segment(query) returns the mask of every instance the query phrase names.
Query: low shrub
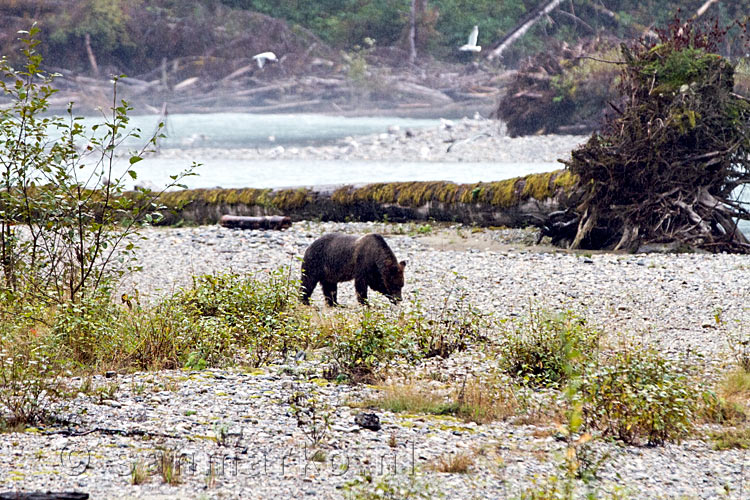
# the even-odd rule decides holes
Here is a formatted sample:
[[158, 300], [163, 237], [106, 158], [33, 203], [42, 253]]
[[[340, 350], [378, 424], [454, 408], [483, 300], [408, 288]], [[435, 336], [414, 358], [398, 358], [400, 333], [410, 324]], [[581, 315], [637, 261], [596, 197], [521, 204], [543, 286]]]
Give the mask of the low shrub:
[[408, 343], [404, 342], [401, 328], [398, 322], [398, 317], [393, 317], [388, 311], [372, 308], [362, 308], [355, 317], [339, 313], [327, 318], [322, 326], [325, 332], [327, 352], [324, 357], [331, 366], [326, 374], [327, 378], [346, 379], [353, 382], [373, 381], [376, 377], [376, 371], [386, 368], [395, 358], [409, 352]]
[[414, 344], [414, 356], [420, 358], [428, 358], [438, 356], [446, 358], [456, 351], [460, 352], [480, 342], [485, 338], [488, 325], [487, 316], [468, 302], [466, 292], [459, 289], [455, 300], [451, 300], [453, 289], [444, 298], [442, 307], [436, 311], [426, 311], [420, 301], [418, 291], [413, 292], [409, 310], [400, 314], [400, 321], [403, 325], [404, 335], [409, 337]]
[[709, 434], [713, 442], [713, 449], [721, 451], [721, 450], [740, 449], [745, 450], [750, 448], [750, 429], [745, 427], [743, 428], [730, 428], [712, 432]]
[[512, 323], [504, 334], [505, 338], [499, 349], [501, 368], [510, 375], [517, 378], [524, 384], [534, 386], [557, 386], [581, 371], [586, 361], [593, 358], [598, 353], [600, 334], [595, 330], [590, 328], [584, 319], [570, 312], [552, 313], [542, 309], [530, 311], [528, 317]]
[[280, 268], [263, 277], [244, 277], [236, 274], [206, 275], [195, 278], [192, 288], [180, 290], [169, 302], [168, 310], [181, 309], [190, 328], [180, 330], [184, 344], [191, 347], [188, 358], [183, 358], [183, 362], [215, 364], [232, 356], [234, 348], [241, 348], [245, 354], [245, 362], [254, 367], [262, 366], [277, 357], [285, 357], [288, 352], [307, 347], [311, 340], [309, 318], [296, 309], [296, 292], [299, 284], [289, 278], [287, 268]]
[[582, 377], [580, 387], [583, 403], [583, 416], [586, 427], [600, 430], [606, 435], [611, 435], [629, 444], [660, 444], [666, 441], [678, 441], [692, 429], [700, 396], [683, 370], [651, 348], [637, 346], [612, 352], [599, 363], [591, 363]]
[[19, 426], [32, 425], [43, 421], [48, 417], [51, 404], [56, 401], [64, 388], [60, 380], [65, 372], [65, 367], [60, 359], [52, 338], [43, 322], [47, 320], [48, 312], [46, 307], [32, 305], [26, 302], [15, 300], [14, 296], [6, 290], [0, 294], [0, 430], [8, 430]]
[[[195, 369], [241, 362], [257, 367], [297, 349], [305, 349], [312, 341], [309, 318], [296, 308], [296, 284], [286, 276], [283, 268], [264, 276], [252, 277], [228, 274], [195, 277], [193, 286], [182, 289], [153, 306], [143, 307], [136, 297], [122, 295], [120, 304], [114, 303], [109, 294], [94, 294], [57, 306], [34, 306], [23, 300], [13, 302], [11, 298], [1, 299], [13, 306], [15, 313], [4, 307], [0, 317], [4, 321], [0, 333], [15, 331], [36, 331], [38, 336], [55, 351], [55, 358], [68, 361], [75, 367], [87, 371], [101, 371], [107, 369], [172, 369], [182, 367]], [[13, 344], [6, 333], [2, 346]]]
[[63, 303], [55, 309], [52, 333], [61, 350], [61, 354], [68, 358], [78, 365], [96, 368], [101, 361], [112, 357], [110, 351], [117, 342], [118, 331], [122, 310], [112, 302], [108, 288], [102, 287], [93, 294], [81, 297], [77, 302], [70, 301]]

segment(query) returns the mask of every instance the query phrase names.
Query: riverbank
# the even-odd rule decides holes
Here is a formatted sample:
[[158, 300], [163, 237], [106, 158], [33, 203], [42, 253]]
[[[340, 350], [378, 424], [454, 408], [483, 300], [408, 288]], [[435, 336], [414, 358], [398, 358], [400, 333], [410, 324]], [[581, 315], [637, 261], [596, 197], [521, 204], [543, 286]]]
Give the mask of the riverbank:
[[[383, 425], [381, 431], [364, 430], [354, 423], [358, 403], [378, 394], [374, 386], [328, 383], [321, 378], [323, 367], [313, 351], [305, 359], [289, 360], [259, 370], [241, 369], [184, 370], [98, 376], [91, 383], [106, 393], [81, 393], [66, 404], [63, 416], [80, 435], [70, 436], [35, 430], [11, 434], [0, 443], [0, 489], [87, 491], [95, 498], [343, 498], [349, 490], [365, 491], [378, 485], [451, 498], [514, 498], [543, 477], [557, 472], [566, 449], [557, 436], [557, 421], [541, 406], [527, 414], [481, 425], [449, 417], [374, 410]], [[336, 230], [357, 234], [383, 232], [398, 258], [408, 260], [403, 308], [413, 307], [417, 299], [426, 310], [441, 311], [446, 301], [460, 297], [495, 319], [494, 324], [528, 315], [530, 309], [574, 311], [602, 330], [606, 344], [644, 342], [675, 360], [695, 362], [708, 382], [730, 369], [727, 339], [750, 320], [746, 306], [750, 291], [747, 262], [743, 256], [698, 254], [638, 255], [568, 252], [531, 244], [536, 236], [533, 230], [491, 230], [449, 225], [301, 222], [282, 232], [229, 230], [217, 226], [148, 229], [138, 251], [143, 271], [127, 278], [121, 290], [145, 300], [164, 295], [191, 282], [192, 275], [221, 272], [258, 273], [288, 265], [296, 277], [304, 250], [318, 235]], [[597, 439], [596, 453], [609, 453], [592, 485], [601, 494], [619, 489], [641, 498], [717, 498], [728, 487], [730, 498], [740, 498], [748, 475], [742, 450], [715, 451], [706, 436], [710, 428], [699, 425], [683, 443], [652, 447], [627, 446]], [[489, 352], [471, 351], [391, 369], [391, 381], [445, 390], [467, 376], [493, 374], [497, 363]], [[295, 391], [314, 395], [329, 414], [331, 424], [318, 457], [313, 460], [308, 428], [298, 424], [289, 401]], [[466, 474], [431, 471], [436, 459], [457, 455], [468, 455], [473, 463]], [[157, 470], [166, 451], [182, 458], [182, 473], [174, 485], [167, 484]], [[338, 294], [347, 312], [358, 314], [352, 283], [343, 283]], [[133, 468], [139, 464], [148, 472], [141, 484], [134, 484]], [[312, 298], [321, 315], [326, 313], [319, 289]], [[392, 307], [378, 297], [376, 308]]]

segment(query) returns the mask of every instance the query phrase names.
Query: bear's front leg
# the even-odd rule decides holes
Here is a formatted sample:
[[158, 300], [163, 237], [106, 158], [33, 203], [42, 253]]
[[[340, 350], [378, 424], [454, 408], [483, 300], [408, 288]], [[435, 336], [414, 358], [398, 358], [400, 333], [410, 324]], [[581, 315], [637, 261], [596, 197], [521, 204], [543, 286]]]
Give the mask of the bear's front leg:
[[337, 298], [337, 283], [329, 283], [323, 282], [321, 283], [323, 290], [323, 292], [327, 305], [331, 307], [338, 305]]
[[360, 278], [355, 278], [355, 288], [358, 302], [363, 305], [367, 305], [367, 292], [368, 286], [366, 277], [362, 277]]

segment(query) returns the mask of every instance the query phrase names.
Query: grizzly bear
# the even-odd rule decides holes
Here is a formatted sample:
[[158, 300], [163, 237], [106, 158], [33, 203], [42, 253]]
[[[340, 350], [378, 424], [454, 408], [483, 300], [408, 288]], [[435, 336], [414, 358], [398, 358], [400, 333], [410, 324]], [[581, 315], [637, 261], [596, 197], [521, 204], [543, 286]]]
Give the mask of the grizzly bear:
[[302, 266], [301, 295], [301, 302], [309, 305], [309, 298], [320, 281], [327, 305], [332, 306], [337, 305], [337, 283], [354, 279], [357, 297], [359, 304], [366, 304], [368, 287], [385, 295], [394, 303], [401, 300], [401, 291], [404, 284], [404, 275], [405, 261], [399, 262], [381, 235], [377, 234], [368, 234], [360, 237], [336, 233], [331, 233], [323, 236], [313, 242], [305, 252]]

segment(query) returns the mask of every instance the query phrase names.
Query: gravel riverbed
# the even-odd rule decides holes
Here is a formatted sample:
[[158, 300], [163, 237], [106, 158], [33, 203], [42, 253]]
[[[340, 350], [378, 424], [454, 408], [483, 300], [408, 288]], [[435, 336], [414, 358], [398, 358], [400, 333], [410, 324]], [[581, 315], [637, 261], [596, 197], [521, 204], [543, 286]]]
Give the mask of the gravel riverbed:
[[[274, 365], [256, 372], [239, 369], [120, 374], [109, 379], [97, 376], [93, 383], [115, 388], [107, 400], [83, 394], [67, 403], [64, 415], [80, 430], [104, 428], [131, 432], [131, 436], [100, 431], [73, 438], [34, 430], [6, 435], [0, 443], [0, 489], [87, 491], [95, 498], [339, 498], [346, 495], [344, 485], [356, 480], [366, 469], [398, 483], [400, 488], [427, 488], [429, 498], [441, 493], [447, 498], [512, 498], [536, 478], [555, 472], [563, 454], [563, 444], [554, 439], [554, 422], [527, 425], [512, 421], [471, 425], [450, 417], [426, 417], [377, 411], [384, 428], [377, 432], [361, 429], [353, 421], [358, 410], [346, 404], [373, 395], [372, 387], [323, 383], [314, 360]], [[531, 307], [574, 310], [596, 323], [612, 338], [638, 338], [674, 356], [689, 356], [720, 373], [727, 360], [727, 336], [747, 324], [750, 287], [747, 257], [732, 255], [682, 254], [578, 254], [530, 244], [535, 234], [522, 230], [473, 230], [469, 228], [365, 223], [302, 223], [281, 232], [239, 231], [213, 226], [146, 230], [140, 251], [143, 271], [128, 278], [122, 289], [154, 297], [189, 283], [191, 275], [227, 271], [253, 273], [288, 265], [298, 274], [300, 257], [313, 238], [330, 231], [384, 233], [397, 256], [408, 260], [405, 303], [417, 292], [424, 303], [439, 305], [450, 291], [462, 290], [473, 305], [500, 318], [522, 315]], [[695, 438], [661, 447], [597, 445], [611, 454], [599, 474], [601, 492], [623, 487], [637, 498], [720, 498], [729, 487], [729, 498], [744, 498], [744, 482], [750, 475], [745, 451], [713, 451], [698, 431]], [[311, 459], [309, 436], [297, 426], [288, 401], [293, 391], [312, 392], [333, 410], [323, 463]], [[179, 485], [166, 485], [159, 475], [133, 486], [131, 467], [139, 463], [154, 469], [166, 450], [171, 450], [183, 460]], [[427, 369], [454, 378], [485, 369], [481, 352], [433, 362]], [[469, 474], [425, 472], [410, 476], [438, 457], [460, 452], [475, 453], [475, 464]], [[356, 308], [352, 284], [341, 284], [339, 298], [349, 308]], [[313, 296], [314, 305], [323, 308], [319, 289]], [[718, 325], [713, 316], [720, 308], [725, 321]], [[220, 447], [215, 438], [227, 434]]]
[[[306, 360], [279, 362], [260, 370], [234, 369], [185, 370], [95, 376], [92, 384], [107, 389], [105, 397], [81, 393], [61, 407], [60, 415], [81, 435], [65, 435], [66, 426], [5, 434], [0, 442], [0, 491], [82, 491], [98, 498], [366, 498], [362, 493], [379, 485], [381, 498], [407, 498], [410, 491], [423, 494], [422, 498], [515, 498], [527, 487], [558, 471], [565, 452], [564, 443], [555, 439], [556, 423], [550, 420], [533, 423], [518, 419], [478, 425], [450, 417], [398, 414], [377, 410], [383, 429], [371, 432], [355, 424], [354, 417], [360, 410], [349, 404], [375, 395], [376, 387], [329, 383], [320, 378], [321, 369], [312, 352]], [[750, 259], [739, 255], [578, 253], [534, 245], [535, 231], [415, 224], [301, 222], [284, 231], [235, 231], [215, 226], [145, 229], [138, 256], [143, 270], [124, 279], [121, 290], [151, 302], [191, 282], [191, 276], [215, 272], [260, 273], [286, 265], [298, 276], [301, 256], [315, 238], [327, 232], [382, 232], [397, 256], [407, 261], [404, 308], [416, 295], [427, 307], [440, 308], [448, 296], [464, 294], [468, 302], [499, 320], [522, 316], [532, 308], [575, 311], [600, 328], [611, 343], [625, 339], [651, 344], [675, 360], [692, 360], [704, 370], [707, 381], [731, 368], [727, 337], [746, 333], [750, 318]], [[750, 462], [744, 450], [714, 451], [702, 425], [685, 442], [655, 447], [635, 447], [600, 441], [595, 449], [609, 454], [592, 486], [602, 493], [623, 489], [632, 498], [750, 498]], [[478, 162], [492, 147], [495, 159], [502, 148], [485, 140], [507, 141], [508, 161], [535, 155], [553, 160], [585, 138], [527, 138], [524, 146], [500, 133], [463, 143]], [[470, 352], [401, 369], [403, 373], [421, 381], [454, 380], [491, 369], [492, 359], [481, 352]], [[331, 427], [316, 459], [308, 430], [298, 427], [289, 400], [293, 393], [314, 394], [331, 412]], [[469, 453], [475, 461], [468, 474], [430, 472], [427, 466], [440, 456]], [[335, 145], [320, 155], [353, 154], [371, 141], [411, 142], [401, 130], [392, 137], [356, 139], [358, 146]], [[179, 481], [171, 486], [156, 472], [170, 455], [180, 464]], [[475, 137], [483, 127], [498, 127], [481, 119], [452, 124], [453, 130], [467, 126], [460, 139]], [[351, 282], [339, 286], [339, 300], [351, 311], [358, 310]], [[425, 132], [430, 151], [442, 143], [450, 128]], [[133, 467], [152, 472], [142, 484], [133, 484]], [[398, 148], [398, 158], [421, 154], [418, 148]], [[313, 306], [324, 310], [320, 289], [313, 296]], [[354, 484], [369, 474], [375, 477], [372, 486]], [[242, 154], [293, 154], [269, 149]], [[394, 307], [379, 299], [374, 307]]]

